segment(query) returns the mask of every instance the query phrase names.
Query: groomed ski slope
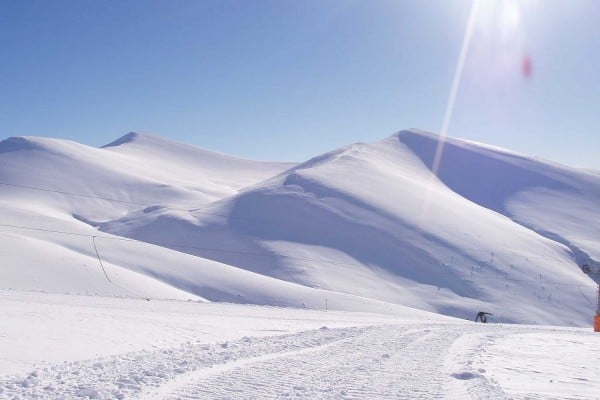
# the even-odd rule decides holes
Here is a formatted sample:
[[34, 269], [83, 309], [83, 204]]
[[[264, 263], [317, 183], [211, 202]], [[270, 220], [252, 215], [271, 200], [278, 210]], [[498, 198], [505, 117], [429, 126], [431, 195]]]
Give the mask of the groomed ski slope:
[[597, 399], [600, 392], [600, 336], [587, 329], [471, 323], [422, 312], [391, 316], [370, 314], [189, 302], [151, 301], [0, 291], [0, 314], [4, 323], [0, 327], [0, 399], [272, 399], [291, 398], [314, 399], [389, 399], [408, 398], [437, 399]]

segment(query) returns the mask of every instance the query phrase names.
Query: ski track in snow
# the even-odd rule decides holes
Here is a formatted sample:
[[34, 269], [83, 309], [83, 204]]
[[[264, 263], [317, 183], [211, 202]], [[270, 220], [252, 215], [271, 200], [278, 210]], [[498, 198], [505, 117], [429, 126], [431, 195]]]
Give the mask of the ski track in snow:
[[294, 397], [316, 399], [411, 398], [455, 398], [448, 388], [455, 381], [469, 381], [468, 392], [472, 398], [504, 398], [503, 394], [481, 374], [455, 369], [456, 363], [450, 362], [450, 369], [445, 366], [452, 344], [467, 332], [464, 325], [447, 325], [418, 324], [399, 326], [378, 326], [332, 329], [325, 328], [280, 336], [261, 338], [245, 337], [239, 341], [210, 344], [191, 342], [176, 348], [131, 353], [94, 360], [64, 363], [33, 372], [24, 377], [9, 377], [1, 380], [0, 399], [146, 399], [273, 399]]

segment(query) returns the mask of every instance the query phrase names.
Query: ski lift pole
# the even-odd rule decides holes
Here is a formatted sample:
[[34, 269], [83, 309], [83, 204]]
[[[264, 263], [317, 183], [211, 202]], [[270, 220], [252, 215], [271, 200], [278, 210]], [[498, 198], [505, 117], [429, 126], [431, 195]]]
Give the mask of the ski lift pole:
[[594, 332], [600, 332], [600, 284], [599, 282], [598, 289], [598, 298], [596, 314], [594, 317]]
[[600, 263], [591, 260], [589, 264], [587, 263], [583, 264], [581, 268], [583, 272], [591, 278], [594, 282], [598, 284], [598, 292], [597, 307], [596, 312], [594, 318], [594, 332], [600, 332]]

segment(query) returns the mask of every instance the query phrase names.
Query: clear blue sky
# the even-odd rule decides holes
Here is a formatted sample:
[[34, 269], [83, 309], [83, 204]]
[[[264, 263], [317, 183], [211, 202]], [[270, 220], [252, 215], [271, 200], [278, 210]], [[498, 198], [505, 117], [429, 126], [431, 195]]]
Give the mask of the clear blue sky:
[[[0, 137], [31, 135], [67, 138], [98, 147], [130, 131], [143, 131], [226, 153], [258, 159], [299, 161], [352, 142], [378, 140], [404, 128], [417, 127], [439, 133], [472, 1], [462, 0], [240, 0], [104, 1], [90, 0], [58, 1], [4, 0], [0, 2]], [[449, 134], [505, 147], [576, 166], [600, 168], [600, 0], [482, 0]], [[530, 75], [522, 66], [530, 59]]]

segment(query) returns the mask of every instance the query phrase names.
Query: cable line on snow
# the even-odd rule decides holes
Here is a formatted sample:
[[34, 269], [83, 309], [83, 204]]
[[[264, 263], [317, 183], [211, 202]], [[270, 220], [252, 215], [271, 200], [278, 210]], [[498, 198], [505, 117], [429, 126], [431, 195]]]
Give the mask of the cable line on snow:
[[[88, 195], [76, 193], [57, 190], [38, 187], [33, 186], [21, 185], [4, 182], [0, 182], [0, 185], [14, 187], [23, 189], [27, 189], [47, 192], [60, 194], [80, 197], [103, 200], [113, 202], [144, 206], [150, 206], [152, 205], [139, 202], [130, 201], [105, 197], [100, 196]], [[181, 210], [179, 211], [190, 211], [188, 210]], [[178, 208], [173, 210], [179, 210]], [[169, 208], [168, 206], [164, 208]]]
[[99, 254], [95, 241], [96, 236], [92, 236], [92, 240], [93, 246], [95, 251], [101, 268], [107, 280], [107, 281], [112, 283], [105, 269]]
[[594, 306], [585, 295], [581, 290], [582, 289], [578, 288], [579, 292], [581, 295], [586, 301], [590, 306]]
[[168, 247], [184, 248], [217, 252], [232, 253], [236, 254], [249, 255], [265, 257], [278, 257], [302, 261], [316, 262], [349, 266], [362, 266], [359, 264], [354, 264], [328, 260], [291, 256], [283, 254], [273, 253], [261, 253], [230, 249], [223, 249], [180, 244], [169, 242], [147, 242], [130, 238], [103, 236], [99, 236], [90, 234], [70, 232], [25, 226], [8, 224], [0, 224], [0, 227], [5, 227], [37, 231], [84, 237], [89, 237], [108, 240], [146, 244]]

